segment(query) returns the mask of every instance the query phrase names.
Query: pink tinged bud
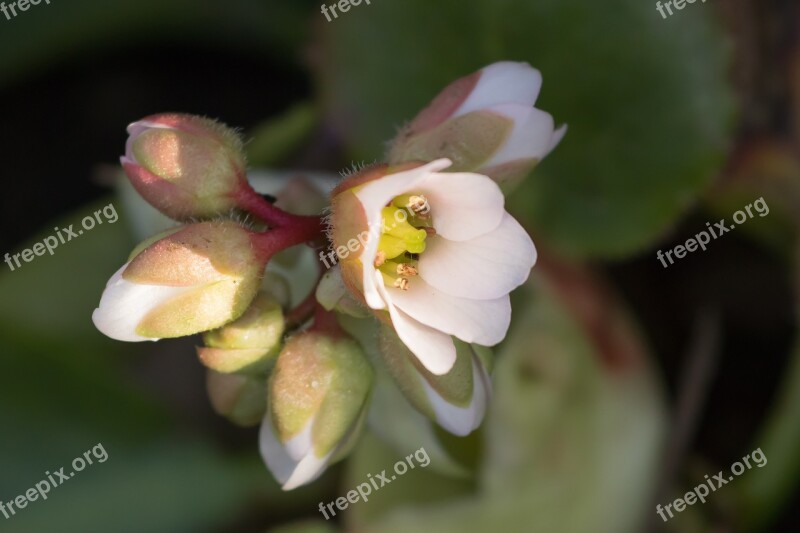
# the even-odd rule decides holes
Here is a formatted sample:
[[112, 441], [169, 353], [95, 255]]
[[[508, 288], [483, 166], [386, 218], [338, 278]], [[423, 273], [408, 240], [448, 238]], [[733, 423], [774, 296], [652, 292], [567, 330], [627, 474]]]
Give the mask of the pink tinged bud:
[[235, 424], [245, 427], [257, 426], [266, 412], [266, 379], [240, 375], [219, 373], [209, 370], [207, 377], [207, 389], [212, 407], [217, 414], [225, 417]]
[[229, 211], [237, 205], [235, 197], [245, 184], [245, 173], [246, 167], [241, 141], [235, 131], [212, 120], [189, 115], [173, 114], [151, 116], [130, 125], [128, 129], [130, 135], [126, 145], [126, 154], [121, 160], [124, 169], [139, 194], [160, 211], [177, 220], [210, 217]]
[[218, 329], [204, 333], [203, 338], [206, 347], [198, 349], [198, 356], [203, 364], [214, 371], [222, 373], [237, 373], [253, 375], [265, 375], [270, 365], [278, 353], [285, 328], [285, 323], [282, 309], [276, 300], [264, 292], [260, 292], [245, 313], [236, 320]]
[[552, 116], [533, 107], [540, 91], [542, 80], [540, 73], [525, 63], [500, 62], [489, 66], [474, 74], [456, 81], [443, 91], [394, 141], [389, 157], [389, 163], [396, 164], [411, 161], [431, 161], [446, 157], [454, 162], [450, 172], [470, 171], [486, 175], [505, 187], [522, 179], [560, 142], [566, 131], [565, 126], [555, 131]]
[[191, 224], [150, 245], [124, 266], [111, 278], [102, 296], [99, 308], [93, 312], [93, 321], [98, 329], [111, 338], [126, 341], [141, 341], [185, 336], [217, 328], [239, 317], [248, 307], [258, 291], [265, 261], [255, 253], [251, 238], [251, 233], [232, 221]]
[[295, 336], [288, 340], [278, 359], [269, 384], [268, 414], [262, 423], [260, 441], [261, 452], [267, 466], [286, 491], [315, 480], [329, 464], [348, 451], [362, 426], [366, 411], [367, 400], [373, 381], [373, 372], [360, 347], [353, 339], [343, 336], [331, 336], [320, 332], [310, 331]]

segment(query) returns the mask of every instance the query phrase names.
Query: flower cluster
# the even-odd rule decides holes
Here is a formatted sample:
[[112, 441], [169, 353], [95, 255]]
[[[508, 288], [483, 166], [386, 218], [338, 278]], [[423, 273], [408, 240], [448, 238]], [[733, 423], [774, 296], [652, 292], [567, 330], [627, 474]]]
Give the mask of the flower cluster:
[[[389, 374], [412, 407], [453, 434], [465, 436], [480, 426], [491, 395], [489, 348], [505, 338], [512, 317], [509, 293], [525, 281], [536, 260], [536, 250], [528, 234], [505, 210], [504, 192], [520, 180], [562, 139], [565, 129], [555, 130], [551, 116], [533, 107], [541, 85], [541, 75], [525, 63], [497, 63], [451, 84], [395, 138], [384, 164], [371, 166], [346, 178], [331, 191], [329, 216], [291, 213], [256, 192], [248, 182], [241, 140], [234, 130], [205, 118], [175, 114], [153, 115], [131, 125], [122, 165], [136, 191], [152, 206], [181, 224], [149, 239], [135, 249], [127, 262], [111, 278], [92, 318], [98, 330], [121, 341], [140, 341], [203, 334], [198, 358], [208, 369], [209, 399], [217, 412], [242, 425], [261, 424], [260, 445], [265, 463], [286, 491], [311, 481], [353, 447], [372, 408], [369, 399], [378, 374]], [[308, 297], [294, 306], [286, 296], [287, 282], [269, 268], [289, 248], [305, 245], [319, 249], [349, 250], [338, 265], [319, 277]], [[302, 204], [302, 188], [294, 190], [294, 204]]]

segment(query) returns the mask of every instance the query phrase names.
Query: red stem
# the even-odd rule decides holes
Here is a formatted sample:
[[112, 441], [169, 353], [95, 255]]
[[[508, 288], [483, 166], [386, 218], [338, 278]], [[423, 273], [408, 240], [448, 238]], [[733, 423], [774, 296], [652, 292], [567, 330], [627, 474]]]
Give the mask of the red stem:
[[308, 216], [294, 215], [286, 212], [267, 201], [252, 188], [249, 184], [244, 184], [235, 196], [240, 209], [247, 211], [262, 220], [270, 226], [279, 227], [301, 224], [309, 224], [312, 220], [316, 221], [320, 218], [316, 216]]
[[318, 217], [297, 217], [303, 220], [297, 220], [291, 225], [279, 227], [262, 232], [252, 234], [252, 241], [261, 260], [266, 264], [273, 255], [288, 248], [299, 244], [312, 243], [321, 240], [324, 235], [324, 225], [322, 219]]
[[314, 314], [314, 323], [311, 330], [324, 333], [329, 336], [338, 337], [345, 335], [344, 331], [339, 324], [335, 312], [328, 311], [319, 304], [317, 302]]
[[296, 307], [287, 314], [286, 319], [287, 329], [293, 329], [302, 325], [313, 315], [317, 307], [316, 294], [316, 290], [312, 290], [312, 292]]

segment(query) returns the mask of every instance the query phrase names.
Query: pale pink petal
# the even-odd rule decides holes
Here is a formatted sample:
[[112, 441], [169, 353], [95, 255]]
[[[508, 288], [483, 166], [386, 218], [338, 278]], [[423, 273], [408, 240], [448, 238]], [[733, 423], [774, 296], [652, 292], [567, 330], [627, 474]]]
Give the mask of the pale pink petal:
[[491, 400], [491, 382], [482, 364], [473, 356], [472, 362], [473, 382], [473, 392], [470, 405], [464, 408], [453, 405], [445, 400], [423, 379], [423, 386], [436, 416], [437, 423], [450, 433], [459, 436], [466, 436], [479, 427], [485, 415], [487, 406]]
[[469, 240], [492, 231], [500, 224], [504, 211], [504, 196], [498, 185], [488, 177], [473, 173], [442, 173], [430, 176], [416, 188], [415, 192], [424, 194], [429, 202], [433, 225], [438, 235], [454, 241], [462, 241]]
[[310, 442], [311, 429], [313, 424], [309, 423], [301, 434], [295, 437], [287, 443], [285, 448], [280, 442], [275, 432], [268, 414], [262, 422], [259, 437], [259, 447], [263, 459], [272, 474], [282, 485], [283, 490], [290, 490], [313, 481], [323, 473], [331, 459], [332, 452], [322, 457], [318, 457], [313, 453], [313, 449], [309, 447], [305, 455], [294, 457], [287, 449], [297, 453], [300, 448], [304, 448], [306, 444], [298, 445], [292, 441]]
[[494, 231], [471, 240], [457, 242], [434, 236], [428, 239], [426, 251], [420, 255], [418, 267], [420, 277], [433, 287], [453, 296], [482, 300], [491, 300], [506, 295], [526, 281], [537, 258], [537, 253], [533, 242], [519, 223], [509, 214], [505, 212], [502, 222]]
[[456, 360], [456, 349], [452, 338], [448, 335], [415, 320], [394, 306], [382, 282], [377, 285], [387, 303], [392, 323], [398, 336], [408, 348], [430, 372], [436, 375], [443, 375], [451, 370]]
[[540, 72], [526, 63], [505, 61], [492, 64], [482, 69], [480, 79], [470, 95], [454, 114], [453, 118], [481, 109], [504, 103], [515, 103], [533, 106], [539, 94], [542, 84], [542, 77]]
[[551, 115], [538, 109], [514, 104], [496, 106], [487, 110], [514, 120], [514, 128], [503, 145], [483, 166], [487, 168], [522, 159], [543, 159], [551, 149], [554, 133], [554, 122]]
[[511, 312], [510, 299], [507, 294], [499, 298], [490, 300], [481, 300], [452, 296], [440, 291], [428, 284], [422, 278], [416, 277], [411, 279], [408, 290], [404, 291], [396, 288], [387, 288], [393, 303], [414, 320], [447, 334], [455, 336], [465, 342], [480, 344], [486, 346], [494, 346], [505, 338], [510, 324]]

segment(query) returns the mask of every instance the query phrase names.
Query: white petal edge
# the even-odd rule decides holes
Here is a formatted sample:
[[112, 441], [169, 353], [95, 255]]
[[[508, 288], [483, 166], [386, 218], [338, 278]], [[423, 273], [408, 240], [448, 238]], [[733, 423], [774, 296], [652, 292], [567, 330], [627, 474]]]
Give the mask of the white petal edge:
[[514, 128], [500, 149], [496, 152], [481, 166], [488, 168], [521, 159], [534, 159], [541, 160], [550, 152], [555, 128], [553, 118], [550, 114], [535, 108], [516, 105], [502, 105], [486, 110], [506, 117], [514, 121]]
[[136, 333], [137, 328], [146, 315], [161, 304], [177, 296], [195, 289], [195, 286], [185, 287], [176, 287], [156, 285], [138, 284], [123, 279], [122, 274], [128, 266], [127, 262], [111, 277], [102, 295], [99, 307], [92, 313], [92, 320], [98, 330], [112, 339], [130, 342], [155, 341], [160, 339], [144, 337]]
[[126, 143], [125, 159], [132, 163], [137, 164], [133, 149], [133, 144], [138, 136], [144, 132], [151, 129], [175, 129], [174, 127], [162, 124], [146, 121], [138, 121], [130, 124], [127, 129], [129, 136]]
[[377, 286], [387, 305], [393, 325], [398, 336], [406, 346], [417, 358], [427, 370], [436, 375], [443, 375], [449, 372], [455, 363], [457, 355], [454, 343], [450, 336], [442, 332], [427, 326], [415, 320], [396, 307], [392, 302], [381, 280]]
[[499, 226], [492, 232], [468, 241], [452, 241], [436, 236], [429, 238], [426, 250], [420, 257], [418, 266], [419, 276], [432, 286], [449, 295], [480, 300], [490, 300], [506, 295], [526, 281], [537, 259], [537, 253], [534, 243], [521, 225], [509, 214], [505, 213]]
[[505, 338], [510, 325], [511, 315], [510, 297], [506, 295], [492, 300], [481, 300], [452, 296], [438, 290], [417, 276], [411, 280], [407, 292], [394, 288], [387, 288], [393, 303], [411, 318], [427, 326], [456, 337], [465, 342], [479, 344], [485, 346], [494, 346]]
[[310, 435], [313, 424], [313, 419], [301, 433], [291, 439], [284, 447], [277, 438], [268, 413], [262, 422], [259, 434], [259, 447], [262, 458], [270, 471], [282, 486], [283, 491], [288, 491], [315, 480], [323, 473], [331, 459], [333, 452], [328, 453], [323, 457], [316, 457], [310, 447], [307, 454], [297, 459], [293, 458], [287, 450], [295, 447], [292, 442], [296, 440], [310, 442]]
[[453, 118], [478, 110], [500, 104], [509, 103], [515, 103], [533, 106], [537, 99], [542, 85], [542, 75], [538, 70], [523, 62], [502, 61], [493, 64], [482, 69], [480, 79], [472, 92], [455, 112]]
[[472, 355], [473, 393], [470, 405], [466, 408], [455, 406], [444, 400], [429, 384], [426, 380], [422, 379], [424, 389], [430, 401], [435, 414], [437, 423], [447, 431], [457, 436], [467, 436], [480, 426], [491, 398], [491, 383], [482, 364], [476, 360], [476, 356]]

